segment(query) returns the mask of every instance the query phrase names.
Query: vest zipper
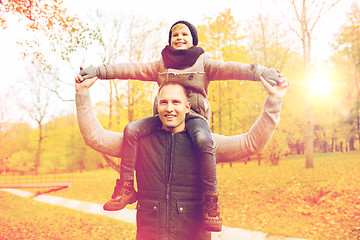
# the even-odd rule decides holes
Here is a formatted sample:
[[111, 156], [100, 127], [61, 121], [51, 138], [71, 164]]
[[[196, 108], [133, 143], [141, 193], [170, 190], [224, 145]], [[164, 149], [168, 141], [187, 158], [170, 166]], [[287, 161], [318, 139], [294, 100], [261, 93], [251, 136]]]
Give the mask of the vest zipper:
[[165, 240], [170, 238], [170, 222], [169, 224], [170, 218], [171, 199], [170, 196], [170, 185], [172, 173], [173, 156], [174, 148], [174, 134], [171, 134], [171, 142], [170, 149], [171, 149], [170, 153], [169, 170], [169, 174], [168, 181], [166, 187], [166, 219], [165, 217], [166, 229]]
[[170, 215], [170, 187], [169, 183], [167, 183], [166, 192], [166, 216], [165, 223], [166, 225], [165, 230], [166, 228], [165, 240], [169, 239], [170, 235], [169, 223]]

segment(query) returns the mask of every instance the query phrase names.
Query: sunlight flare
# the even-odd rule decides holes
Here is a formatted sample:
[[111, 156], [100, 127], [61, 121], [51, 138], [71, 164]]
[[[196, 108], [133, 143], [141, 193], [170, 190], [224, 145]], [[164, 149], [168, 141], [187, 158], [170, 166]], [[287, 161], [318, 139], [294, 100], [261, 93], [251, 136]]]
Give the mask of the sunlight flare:
[[330, 79], [328, 75], [325, 71], [317, 71], [313, 76], [308, 83], [308, 86], [311, 91], [312, 94], [316, 96], [326, 96], [330, 94], [331, 86], [332, 84]]

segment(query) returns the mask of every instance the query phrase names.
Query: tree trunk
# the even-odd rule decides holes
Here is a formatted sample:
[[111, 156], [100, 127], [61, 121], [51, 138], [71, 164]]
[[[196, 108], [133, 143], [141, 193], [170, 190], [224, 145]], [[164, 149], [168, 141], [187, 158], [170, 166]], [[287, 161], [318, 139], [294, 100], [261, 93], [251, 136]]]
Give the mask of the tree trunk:
[[229, 90], [228, 94], [229, 98], [228, 97], [229, 109], [229, 131], [228, 133], [231, 137], [232, 133], [232, 98], [229, 96], [233, 96], [232, 91], [232, 86], [230, 81], [227, 81], [228, 87], [228, 92]]
[[132, 89], [133, 87], [130, 81], [128, 79], [128, 104], [127, 102], [128, 108], [128, 122], [132, 122], [133, 121], [134, 113], [134, 99], [133, 101], [132, 96], [133, 91]]
[[355, 151], [355, 138], [353, 135], [351, 138], [350, 136], [349, 143], [349, 150], [351, 151]]
[[311, 96], [307, 95], [307, 124], [306, 143], [305, 147], [306, 163], [306, 168], [314, 168], [313, 159], [313, 131], [314, 133], [313, 117], [312, 110], [310, 101], [311, 101], [310, 97]]
[[112, 125], [112, 118], [113, 102], [113, 95], [112, 80], [110, 80], [109, 83], [110, 90], [109, 97], [109, 116], [108, 129], [111, 129]]
[[34, 165], [35, 169], [35, 173], [38, 174], [38, 172], [40, 165], [41, 154], [42, 142], [43, 137], [42, 134], [42, 126], [41, 122], [38, 122], [39, 132], [38, 147], [36, 153]]
[[222, 100], [221, 96], [222, 94], [221, 81], [218, 81], [219, 91], [219, 103], [218, 101], [219, 109], [218, 119], [219, 123], [219, 133], [221, 136], [222, 132], [222, 110], [221, 112], [222, 106]]

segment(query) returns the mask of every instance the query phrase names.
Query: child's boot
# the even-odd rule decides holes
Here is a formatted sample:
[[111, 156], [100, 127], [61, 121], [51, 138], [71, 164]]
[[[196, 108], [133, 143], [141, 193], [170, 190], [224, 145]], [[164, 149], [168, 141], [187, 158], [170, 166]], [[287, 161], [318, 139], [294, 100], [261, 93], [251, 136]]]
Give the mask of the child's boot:
[[136, 202], [137, 198], [135, 189], [134, 188], [134, 181], [132, 180], [125, 180], [117, 179], [116, 181], [116, 185], [114, 189], [114, 192], [112, 196], [112, 199], [107, 202], [103, 207], [104, 210], [109, 211], [117, 211], [123, 209], [127, 204], [131, 204], [135, 202]]
[[218, 232], [222, 231], [222, 220], [220, 216], [220, 209], [218, 205], [218, 196], [215, 194], [210, 194], [206, 193], [205, 195], [204, 193], [203, 212], [203, 219], [204, 227], [205, 231]]
[[114, 187], [114, 191], [111, 197], [111, 199], [115, 199], [116, 197], [120, 195], [121, 190], [124, 184], [124, 180], [118, 179], [116, 179], [116, 186]]

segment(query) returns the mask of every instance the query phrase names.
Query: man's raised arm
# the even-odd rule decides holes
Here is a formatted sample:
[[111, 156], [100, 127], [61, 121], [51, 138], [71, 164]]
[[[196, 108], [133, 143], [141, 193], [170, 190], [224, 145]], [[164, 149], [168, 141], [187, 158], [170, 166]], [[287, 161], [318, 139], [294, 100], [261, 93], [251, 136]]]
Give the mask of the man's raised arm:
[[76, 100], [76, 104], [78, 123], [80, 131], [83, 137], [86, 144], [95, 150], [108, 155], [116, 157], [120, 157], [123, 135], [122, 133], [105, 130], [102, 126], [97, 118], [95, 113], [92, 109], [92, 105], [90, 96], [89, 89], [95, 82], [98, 78], [97, 77], [89, 79], [86, 81], [80, 82], [80, 77], [79, 75], [75, 78]]

